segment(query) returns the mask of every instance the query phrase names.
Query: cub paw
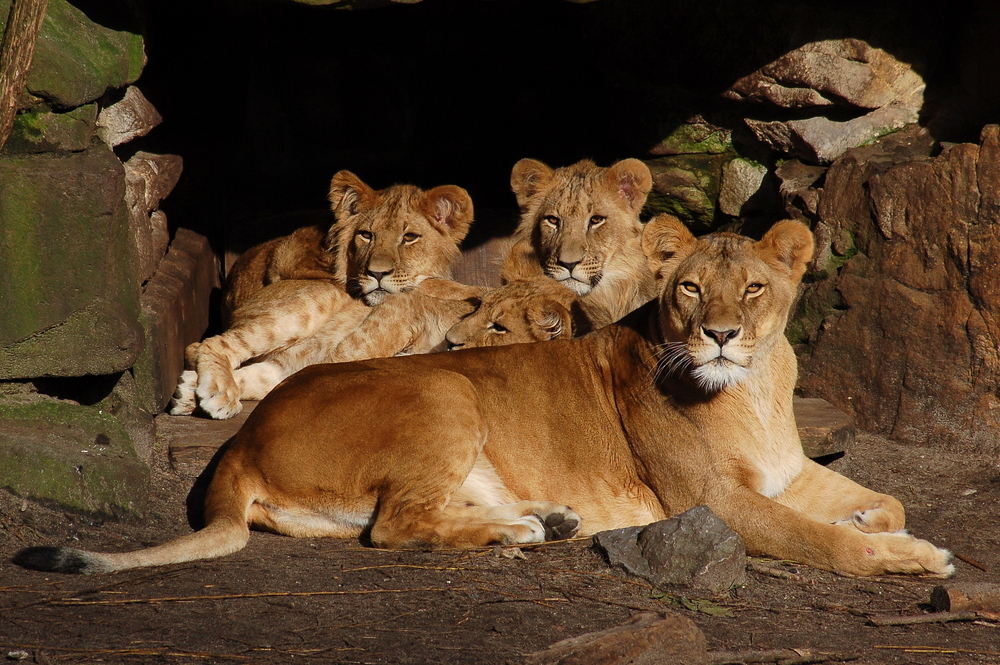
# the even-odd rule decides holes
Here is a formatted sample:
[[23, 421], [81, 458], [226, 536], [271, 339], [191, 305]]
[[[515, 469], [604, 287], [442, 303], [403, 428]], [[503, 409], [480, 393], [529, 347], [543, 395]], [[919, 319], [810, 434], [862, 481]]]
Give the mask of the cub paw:
[[242, 409], [239, 390], [234, 381], [212, 381], [212, 377], [202, 378], [196, 391], [199, 406], [206, 414], [215, 419], [228, 419], [239, 413]]
[[182, 373], [177, 387], [172, 397], [169, 410], [169, 413], [173, 415], [189, 415], [193, 413], [197, 405], [196, 389], [198, 377], [196, 372], [192, 370], [187, 370]]
[[566, 506], [556, 506], [554, 510], [545, 514], [538, 514], [534, 515], [542, 522], [545, 532], [545, 540], [563, 540], [573, 537], [578, 531], [582, 520], [573, 510]]

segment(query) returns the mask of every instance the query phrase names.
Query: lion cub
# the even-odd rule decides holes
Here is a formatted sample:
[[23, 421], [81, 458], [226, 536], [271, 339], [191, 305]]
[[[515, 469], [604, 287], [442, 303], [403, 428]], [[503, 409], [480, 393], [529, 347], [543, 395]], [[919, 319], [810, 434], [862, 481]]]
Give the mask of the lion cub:
[[556, 170], [534, 159], [522, 159], [513, 166], [510, 183], [522, 213], [514, 244], [502, 270], [502, 278], [506, 282], [518, 279], [551, 278], [582, 298], [593, 314], [608, 323], [615, 321], [653, 298], [657, 291], [655, 275], [649, 266], [641, 244], [643, 226], [638, 217], [653, 184], [648, 166], [636, 159], [624, 159], [604, 169], [587, 159]]
[[233, 313], [230, 327], [224, 332], [186, 349], [187, 370], [182, 374], [170, 413], [189, 414], [198, 406], [213, 418], [230, 418], [241, 410], [240, 398], [259, 399], [284, 378], [307, 364], [429, 351], [442, 341], [449, 326], [473, 309], [465, 299], [480, 292], [449, 280], [451, 263], [459, 254], [458, 246], [468, 231], [473, 215], [473, 204], [466, 190], [451, 184], [424, 191], [410, 185], [398, 185], [375, 191], [350, 171], [340, 171], [332, 178], [329, 198], [335, 218], [324, 243], [331, 253], [332, 279], [283, 279], [259, 288]]

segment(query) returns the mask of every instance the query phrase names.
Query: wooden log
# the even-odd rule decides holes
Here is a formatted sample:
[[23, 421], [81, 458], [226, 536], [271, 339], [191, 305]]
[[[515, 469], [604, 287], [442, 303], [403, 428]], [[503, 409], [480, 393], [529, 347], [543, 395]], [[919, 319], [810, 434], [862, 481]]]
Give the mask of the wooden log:
[[34, 53], [37, 38], [47, 6], [48, 0], [13, 0], [7, 19], [6, 27], [0, 47], [0, 151], [9, 137], [13, 126], [14, 117], [24, 95], [25, 83]]
[[931, 592], [931, 605], [935, 611], [994, 613], [1000, 613], [1000, 584], [987, 582], [960, 582], [947, 585], [936, 586]]

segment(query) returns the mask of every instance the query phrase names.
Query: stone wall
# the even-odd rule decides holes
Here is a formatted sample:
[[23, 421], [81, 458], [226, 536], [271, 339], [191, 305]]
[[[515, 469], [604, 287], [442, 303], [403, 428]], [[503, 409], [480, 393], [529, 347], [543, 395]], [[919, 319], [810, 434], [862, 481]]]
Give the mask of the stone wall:
[[[49, 0], [14, 128], [0, 155], [0, 394], [0, 486], [22, 495], [48, 499], [87, 513], [140, 512], [147, 492], [147, 463], [154, 444], [152, 419], [170, 397], [167, 387], [181, 371], [180, 347], [201, 337], [207, 326], [209, 293], [218, 283], [217, 262], [205, 238], [184, 229], [171, 231], [160, 205], [181, 177], [181, 157], [128, 151], [128, 141], [153, 131], [161, 117], [134, 85], [146, 62], [142, 36], [100, 25], [66, 0]], [[0, 0], [0, 32], [4, 29], [11, 1]]]

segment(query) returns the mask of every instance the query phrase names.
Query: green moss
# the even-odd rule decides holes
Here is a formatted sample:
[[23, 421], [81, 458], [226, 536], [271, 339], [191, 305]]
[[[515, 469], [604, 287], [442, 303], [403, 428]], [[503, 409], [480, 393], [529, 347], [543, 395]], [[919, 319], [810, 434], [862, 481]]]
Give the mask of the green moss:
[[55, 503], [70, 509], [91, 513], [115, 515], [140, 512], [148, 492], [149, 471], [136, 457], [126, 430], [114, 416], [99, 409], [35, 395], [22, 395], [0, 398], [0, 486], [17, 494]]

